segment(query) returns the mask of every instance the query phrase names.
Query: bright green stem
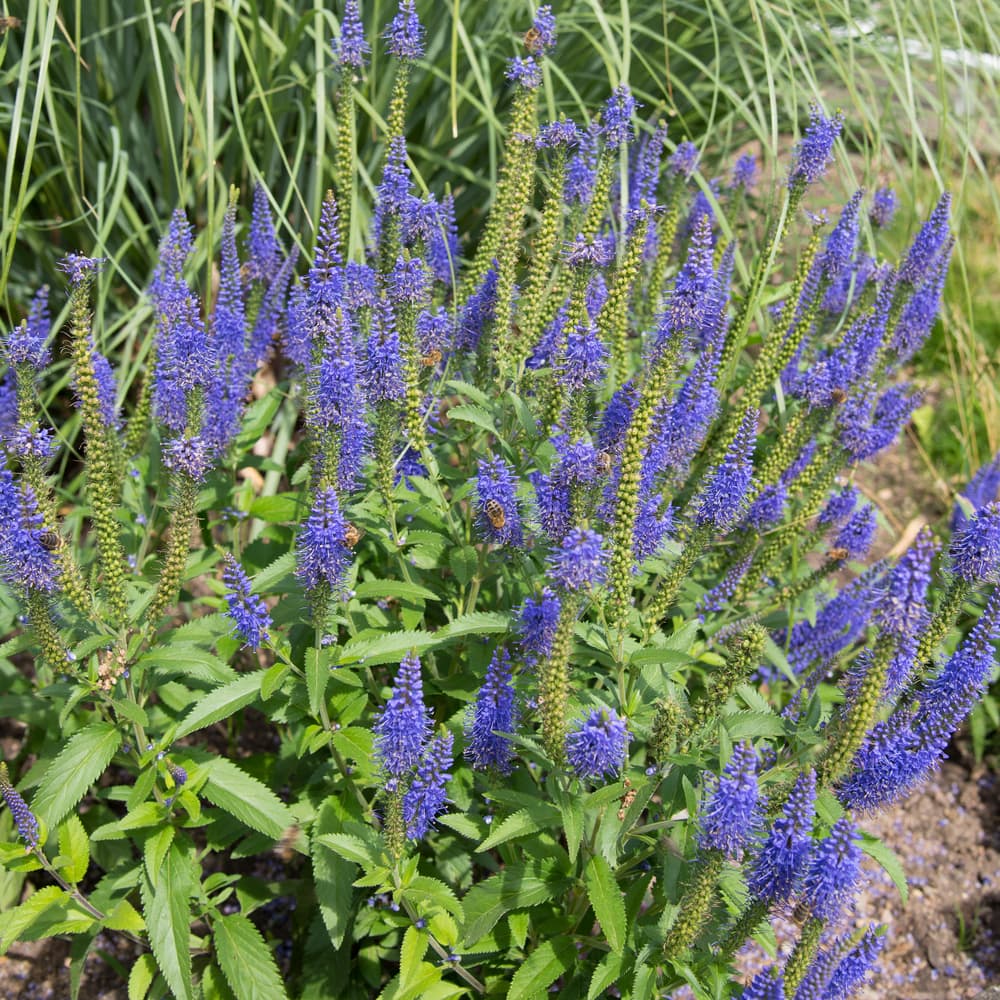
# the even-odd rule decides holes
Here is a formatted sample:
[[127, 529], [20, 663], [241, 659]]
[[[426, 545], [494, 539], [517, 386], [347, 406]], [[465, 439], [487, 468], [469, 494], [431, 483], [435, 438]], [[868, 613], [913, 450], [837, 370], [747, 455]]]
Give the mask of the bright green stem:
[[546, 292], [549, 286], [556, 257], [556, 249], [561, 229], [567, 158], [565, 150], [559, 149], [555, 153], [550, 175], [549, 188], [542, 210], [540, 222], [532, 243], [532, 256], [525, 293], [522, 299], [521, 329], [524, 340], [529, 346], [536, 343], [541, 333], [541, 321]]
[[971, 584], [957, 577], [953, 577], [940, 606], [934, 615], [921, 637], [914, 660], [917, 670], [924, 670], [931, 661], [935, 650], [948, 633], [958, 616], [963, 604], [973, 589]]
[[633, 287], [638, 277], [649, 230], [650, 214], [648, 205], [643, 201], [641, 217], [628, 238], [623, 257], [615, 273], [608, 292], [608, 296], [596, 319], [598, 331], [603, 341], [610, 346], [615, 378], [609, 388], [613, 389], [617, 383], [624, 381], [623, 377], [627, 369], [627, 341], [629, 306]]
[[380, 493], [387, 506], [392, 506], [395, 475], [395, 446], [399, 432], [398, 418], [393, 404], [387, 400], [376, 404], [375, 435], [374, 447], [376, 471], [376, 482]]
[[599, 157], [597, 171], [592, 194], [586, 215], [580, 229], [580, 233], [586, 242], [591, 242], [597, 234], [604, 219], [614, 176], [614, 167], [618, 158], [617, 150], [604, 146]]
[[404, 59], [399, 62], [391, 96], [387, 120], [387, 137], [389, 141], [398, 136], [403, 136], [405, 127], [405, 118], [408, 100], [408, 91], [411, 68], [411, 64], [409, 60]]
[[682, 584], [696, 561], [704, 550], [712, 536], [712, 527], [708, 525], [698, 525], [685, 542], [681, 553], [656, 588], [649, 603], [644, 610], [643, 615], [647, 635], [651, 634], [673, 605]]
[[118, 623], [124, 621], [127, 609], [125, 587], [127, 567], [116, 511], [121, 488], [120, 467], [111, 439], [112, 432], [102, 417], [93, 359], [89, 310], [89, 282], [81, 281], [73, 287], [70, 304], [72, 348], [75, 384], [80, 403], [85, 439], [87, 477], [98, 543], [98, 550], [111, 612]]
[[845, 565], [845, 558], [837, 558], [835, 551], [827, 554], [823, 564], [795, 582], [784, 587], [777, 594], [775, 600], [777, 604], [785, 604], [812, 590], [820, 583]]
[[715, 896], [716, 886], [724, 864], [724, 854], [719, 851], [709, 851], [695, 862], [693, 878], [686, 888], [680, 902], [680, 910], [676, 920], [666, 936], [663, 947], [664, 957], [668, 959], [678, 958], [690, 947], [710, 918]]
[[609, 593], [608, 620], [621, 631], [625, 627], [631, 602], [635, 521], [639, 510], [639, 489], [643, 461], [653, 416], [659, 406], [668, 399], [680, 352], [681, 337], [673, 337], [660, 351], [649, 372], [631, 421], [626, 432], [620, 465], [619, 485], [615, 505], [614, 522], [611, 533], [611, 552], [608, 577]]
[[51, 603], [43, 592], [33, 589], [28, 591], [27, 600], [27, 615], [31, 626], [35, 633], [44, 658], [55, 671], [63, 673], [73, 672], [73, 664], [68, 658], [66, 648], [59, 635]]
[[405, 846], [405, 825], [403, 817], [403, 801], [404, 789], [397, 787], [387, 795], [384, 824], [383, 831], [387, 848], [391, 857], [396, 863], [403, 857]]
[[824, 922], [817, 918], [810, 918], [803, 927], [799, 939], [785, 965], [784, 972], [784, 980], [785, 996], [791, 1000], [802, 981], [818, 950], [821, 934], [824, 927]]
[[147, 622], [154, 628], [168, 607], [177, 596], [189, 552], [191, 532], [196, 520], [195, 510], [198, 491], [197, 483], [187, 475], [178, 472], [175, 478], [177, 498], [172, 517], [170, 532], [166, 545], [159, 579], [154, 597], [147, 611]]
[[897, 645], [896, 641], [889, 633], [881, 633], [876, 641], [870, 664], [856, 694], [849, 703], [845, 719], [818, 770], [818, 782], [824, 786], [831, 785], [843, 777], [875, 720], [885, 685], [886, 676]]
[[422, 393], [420, 385], [421, 369], [419, 347], [416, 331], [416, 313], [412, 307], [405, 305], [398, 310], [397, 318], [403, 362], [404, 385], [403, 426], [413, 449], [419, 451], [426, 447], [427, 443], [422, 414]]
[[716, 957], [721, 962], [727, 961], [747, 940], [760, 923], [765, 919], [768, 913], [768, 904], [756, 898], [745, 909], [724, 939]]
[[657, 227], [657, 250], [647, 287], [648, 292], [640, 314], [647, 320], [653, 317], [660, 306], [660, 299], [666, 280], [666, 275], [672, 258], [673, 246], [679, 224], [681, 197], [685, 189], [683, 183], [677, 182], [672, 188], [666, 210], [660, 218]]
[[539, 682], [538, 705], [541, 721], [541, 729], [543, 745], [554, 764], [560, 766], [565, 758], [566, 714], [569, 690], [569, 663], [577, 614], [577, 601], [567, 593], [562, 599], [562, 606], [550, 654], [539, 666]]
[[355, 108], [353, 87], [348, 79], [343, 79], [337, 102], [337, 136], [333, 178], [339, 209], [338, 219], [341, 242], [345, 257], [349, 256], [351, 227], [351, 210], [354, 203], [355, 189]]
[[149, 430], [152, 408], [152, 374], [155, 369], [156, 361], [156, 354], [155, 350], [150, 353], [142, 380], [136, 405], [127, 427], [124, 442], [124, 454], [126, 458], [136, 455], [141, 449]]
[[734, 365], [744, 346], [751, 320], [757, 308], [767, 280], [773, 268], [782, 244], [789, 220], [793, 217], [804, 192], [804, 188], [796, 187], [789, 191], [783, 203], [778, 220], [770, 227], [748, 290], [741, 302], [733, 323], [729, 329], [721, 357], [719, 385], [724, 389], [730, 382]]
[[509, 213], [516, 196], [516, 191], [525, 181], [516, 175], [521, 166], [523, 140], [518, 137], [532, 133], [535, 118], [536, 96], [535, 91], [524, 87], [518, 87], [515, 92], [508, 133], [506, 154], [498, 177], [494, 203], [486, 222], [476, 255], [469, 268], [465, 283], [465, 291], [478, 288], [499, 252]]

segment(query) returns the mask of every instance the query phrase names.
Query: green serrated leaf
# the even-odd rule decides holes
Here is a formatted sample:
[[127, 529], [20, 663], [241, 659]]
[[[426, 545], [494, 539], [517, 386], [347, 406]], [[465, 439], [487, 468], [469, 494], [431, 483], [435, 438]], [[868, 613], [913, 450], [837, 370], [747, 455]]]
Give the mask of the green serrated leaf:
[[297, 520], [301, 512], [302, 497], [297, 494], [278, 495], [257, 497], [250, 506], [249, 514], [253, 517], [269, 523], [281, 523]]
[[288, 996], [273, 956], [260, 933], [251, 921], [241, 913], [217, 918], [213, 923], [214, 940], [218, 961], [229, 985], [238, 1000], [280, 1000]]
[[407, 630], [385, 634], [377, 638], [359, 640], [349, 643], [341, 649], [337, 663], [342, 665], [355, 663], [362, 660], [367, 664], [374, 665], [395, 662], [412, 650], [420, 652], [437, 644], [439, 640], [435, 633]]
[[319, 842], [337, 853], [340, 857], [366, 868], [370, 868], [378, 864], [378, 860], [369, 845], [359, 837], [351, 834], [338, 833], [322, 834], [317, 838]]
[[622, 970], [623, 958], [621, 954], [610, 953], [602, 960], [593, 973], [587, 995], [587, 1000], [595, 1000], [599, 996], [603, 996], [606, 990], [618, 980]]
[[860, 848], [881, 866], [891, 878], [899, 893], [904, 906], [908, 899], [908, 887], [905, 872], [899, 858], [892, 849], [880, 840], [865, 833], [861, 833]]
[[543, 943], [531, 953], [514, 975], [506, 1000], [525, 1000], [544, 993], [559, 976], [573, 967], [577, 959], [576, 950], [571, 940], [561, 937]]
[[156, 964], [152, 955], [148, 953], [143, 953], [134, 961], [128, 980], [128, 1000], [145, 1000], [146, 996], [156, 974]]
[[771, 737], [782, 736], [785, 730], [784, 720], [770, 712], [743, 711], [722, 717], [721, 721], [730, 737], [734, 741], [764, 737]]
[[209, 777], [202, 790], [202, 795], [215, 805], [236, 818], [249, 827], [277, 840], [294, 824], [294, 817], [287, 807], [269, 788], [225, 758], [215, 758], [204, 765]]
[[32, 811], [52, 830], [80, 802], [90, 787], [104, 772], [121, 743], [121, 732], [109, 723], [94, 723], [74, 735], [46, 770], [31, 805]]
[[306, 663], [306, 676], [310, 713], [315, 716], [319, 714], [320, 709], [330, 677], [329, 660], [329, 650], [325, 648], [318, 650], [314, 647], [307, 650], [305, 659]]
[[191, 887], [191, 866], [177, 846], [173, 846], [165, 857], [156, 888], [144, 878], [141, 889], [143, 912], [154, 957], [167, 985], [178, 1000], [193, 1000], [194, 994], [191, 971], [189, 894]]
[[254, 671], [211, 692], [200, 700], [182, 722], [175, 734], [175, 739], [180, 739], [196, 731], [229, 717], [258, 698], [260, 692], [264, 671]]
[[0, 955], [4, 955], [14, 942], [50, 909], [69, 899], [68, 893], [56, 886], [50, 886], [38, 890], [22, 903], [3, 914], [3, 921], [0, 925]]
[[409, 988], [417, 977], [419, 966], [429, 946], [429, 936], [425, 930], [418, 930], [415, 926], [410, 926], [405, 932], [400, 949], [400, 986], [404, 989]]
[[495, 435], [497, 434], [492, 414], [484, 407], [471, 404], [461, 404], [451, 407], [447, 412], [447, 418], [452, 421], [461, 421], [474, 424]]
[[333, 947], [339, 949], [350, 926], [353, 898], [352, 883], [357, 873], [357, 865], [341, 856], [320, 839], [322, 835], [338, 832], [342, 822], [331, 803], [326, 803], [321, 809], [310, 845], [310, 849], [317, 900], [322, 918]]
[[266, 670], [261, 682], [260, 692], [262, 700], [267, 701], [281, 685], [291, 670], [291, 664], [284, 661], [279, 661]]
[[464, 925], [464, 940], [467, 945], [472, 945], [491, 930], [500, 918], [510, 911], [529, 907], [553, 898], [558, 898], [569, 884], [569, 879], [552, 859], [545, 859], [510, 865], [488, 879], [473, 886], [463, 899]]
[[582, 840], [584, 821], [584, 809], [581, 799], [558, 786], [556, 793], [557, 802], [560, 810], [570, 861], [575, 863]]
[[479, 635], [505, 633], [510, 629], [510, 616], [497, 612], [472, 612], [454, 619], [435, 634], [437, 641], [441, 642], [467, 635]]
[[451, 813], [437, 818], [436, 822], [451, 829], [469, 839], [480, 840], [482, 836], [482, 827], [472, 818], [460, 813]]
[[416, 904], [432, 903], [460, 918], [463, 914], [462, 906], [448, 885], [438, 879], [429, 876], [415, 875], [406, 886], [405, 895]]
[[72, 884], [78, 883], [86, 874], [90, 861], [89, 838], [81, 820], [75, 814], [68, 817], [59, 827], [58, 836], [60, 855], [66, 860], [60, 872]]
[[616, 880], [608, 864], [603, 857], [595, 856], [590, 859], [584, 872], [584, 880], [589, 898], [596, 917], [613, 952], [620, 953], [624, 947], [627, 933], [624, 902]]
[[367, 598], [394, 598], [400, 600], [440, 602], [440, 596], [433, 590], [414, 583], [396, 580], [368, 580], [357, 584], [354, 588], [355, 596], [360, 599]]
[[517, 838], [535, 833], [542, 829], [557, 825], [561, 820], [561, 814], [558, 809], [545, 803], [539, 802], [528, 808], [522, 809], [505, 818], [476, 849], [477, 852], [488, 851], [498, 845]]

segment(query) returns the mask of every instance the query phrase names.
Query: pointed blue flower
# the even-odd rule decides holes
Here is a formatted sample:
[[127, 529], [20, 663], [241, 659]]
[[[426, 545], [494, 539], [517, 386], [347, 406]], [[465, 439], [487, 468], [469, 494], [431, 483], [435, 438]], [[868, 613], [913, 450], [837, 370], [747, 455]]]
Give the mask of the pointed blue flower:
[[9, 809], [19, 835], [29, 850], [33, 850], [39, 846], [40, 831], [37, 820], [18, 791], [11, 784], [6, 763], [0, 762], [0, 796]]
[[811, 185], [822, 177], [833, 158], [833, 146], [843, 127], [843, 115], [839, 112], [831, 118], [826, 117], [818, 105], [813, 105], [810, 111], [810, 123], [795, 151], [795, 160], [789, 176], [788, 184], [789, 188]]
[[281, 267], [281, 247], [276, 235], [271, 215], [267, 191], [260, 181], [254, 186], [251, 220], [246, 246], [247, 255], [246, 274], [249, 281], [268, 283], [272, 281]]
[[340, 38], [333, 42], [333, 50], [341, 66], [362, 70], [366, 61], [365, 57], [371, 50], [365, 38], [364, 28], [360, 14], [358, 0], [346, 0], [343, 17], [340, 24]]
[[782, 974], [772, 967], [757, 974], [745, 988], [739, 996], [739, 1000], [785, 1000], [784, 980]]
[[672, 175], [688, 179], [694, 173], [697, 166], [700, 154], [696, 145], [689, 141], [682, 141], [676, 148], [669, 160], [668, 169]]
[[545, 53], [554, 48], [556, 43], [556, 19], [550, 4], [546, 4], [539, 7], [534, 18], [531, 32], [525, 36], [525, 46], [533, 53]]
[[612, 708], [594, 709], [589, 715], [574, 722], [566, 738], [566, 755], [570, 766], [577, 776], [584, 779], [597, 779], [611, 777], [620, 773], [626, 762], [628, 743], [633, 739], [624, 722]]
[[979, 509], [953, 536], [949, 551], [952, 572], [960, 579], [969, 583], [996, 582], [1000, 577], [1000, 501], [994, 501]]
[[446, 786], [451, 777], [450, 769], [453, 761], [453, 735], [448, 731], [434, 738], [420, 762], [415, 775], [403, 798], [403, 815], [407, 836], [414, 841], [424, 837], [433, 825], [435, 819], [445, 808], [447, 803]]
[[811, 835], [816, 789], [815, 771], [809, 770], [798, 777], [781, 814], [775, 821], [756, 859], [749, 881], [749, 887], [755, 896], [766, 902], [786, 901], [798, 889], [804, 876], [811, 845]]
[[492, 460], [480, 459], [478, 463], [478, 475], [476, 481], [476, 524], [479, 535], [493, 544], [520, 546], [523, 542], [523, 534], [516, 493], [516, 478], [512, 469], [503, 458], [498, 457]]
[[51, 327], [51, 317], [48, 304], [49, 288], [43, 285], [33, 297], [27, 320], [12, 329], [5, 339], [3, 346], [3, 353], [8, 365], [12, 367], [21, 364], [27, 364], [39, 371], [43, 370], [51, 359], [51, 352], [46, 345]]
[[756, 182], [758, 171], [757, 159], [753, 154], [749, 153], [740, 156], [734, 165], [730, 185], [730, 190], [741, 190], [746, 192], [750, 190]]
[[[960, 491], [960, 495], [968, 500], [975, 512], [995, 500], [1000, 500], [1000, 451], [991, 461], [982, 466], [973, 476], [965, 487]], [[969, 520], [961, 504], [956, 503], [952, 514], [951, 529], [953, 533], [964, 527]]]
[[516, 626], [520, 636], [520, 645], [526, 659], [530, 662], [546, 658], [551, 654], [552, 644], [557, 628], [561, 610], [561, 599], [547, 586], [538, 597], [527, 597], [518, 612]]
[[757, 777], [757, 757], [751, 744], [743, 743], [735, 747], [729, 761], [718, 779], [710, 778], [706, 785], [706, 796], [711, 793], [701, 811], [699, 843], [702, 849], [721, 851], [730, 858], [738, 859], [760, 820], [758, 812], [760, 798]]
[[307, 590], [312, 590], [325, 583], [336, 595], [342, 590], [347, 570], [352, 560], [352, 553], [345, 540], [348, 523], [341, 511], [340, 504], [336, 492], [332, 489], [323, 489], [316, 495], [312, 508], [299, 533], [296, 545], [296, 574], [303, 582]]
[[923, 278], [938, 259], [950, 236], [949, 218], [951, 197], [946, 191], [939, 200], [926, 223], [921, 227], [899, 269], [899, 280], [903, 285], [917, 285]]
[[832, 827], [829, 836], [816, 846], [805, 877], [803, 897], [813, 916], [826, 922], [832, 922], [836, 920], [854, 895], [860, 878], [862, 853], [857, 841], [859, 834], [857, 827], [846, 817], [841, 817]]
[[386, 40], [388, 53], [402, 60], [415, 60], [421, 58], [424, 52], [424, 29], [417, 16], [414, 0], [401, 0], [397, 14], [387, 28], [383, 36]]
[[233, 631], [243, 639], [245, 645], [255, 651], [269, 638], [268, 629], [271, 624], [271, 618], [264, 602], [259, 596], [253, 594], [251, 582], [242, 567], [231, 554], [226, 553], [224, 560], [223, 580], [228, 590], [226, 597], [228, 610], [224, 614], [234, 622]]
[[409, 654], [401, 660], [392, 694], [374, 725], [376, 757], [384, 770], [392, 779], [405, 776], [421, 761], [432, 725], [430, 715], [424, 703], [420, 659], [414, 654]]
[[371, 326], [366, 346], [366, 354], [363, 366], [362, 382], [368, 401], [373, 404], [385, 401], [402, 401], [405, 389], [400, 341], [391, 308], [386, 300], [381, 299], [372, 316]]
[[837, 966], [827, 984], [823, 1000], [845, 1000], [854, 995], [860, 986], [865, 982], [885, 944], [885, 936], [872, 924], [858, 945], [847, 954]]
[[476, 770], [494, 770], [505, 775], [511, 773], [514, 750], [509, 738], [499, 734], [515, 732], [518, 722], [518, 713], [513, 685], [510, 656], [504, 647], [499, 647], [493, 655], [474, 705], [470, 707], [466, 720], [465, 733], [466, 741], [465, 756]]
[[570, 333], [567, 338], [565, 353], [556, 372], [557, 381], [572, 393], [579, 392], [596, 383], [600, 380], [606, 369], [609, 352], [599, 336], [595, 325], [591, 322], [577, 327], [576, 331]]
[[634, 136], [632, 120], [638, 105], [627, 86], [622, 85], [615, 89], [610, 98], [606, 101], [602, 118], [602, 132], [606, 145], [612, 148], [631, 142]]
[[28, 591], [36, 590], [51, 594], [57, 588], [58, 568], [52, 553], [42, 543], [45, 527], [34, 491], [28, 483], [16, 483], [9, 469], [0, 464], [0, 571], [6, 581], [19, 590]]
[[606, 575], [607, 559], [601, 535], [592, 530], [574, 528], [565, 537], [560, 547], [549, 556], [550, 576], [557, 585], [569, 591], [579, 591], [602, 583]]
[[701, 498], [695, 519], [699, 525], [710, 525], [720, 531], [726, 531], [740, 519], [744, 511], [747, 493], [751, 484], [753, 472], [752, 457], [755, 442], [758, 411], [752, 410], [745, 417], [723, 461], [714, 472]]
[[862, 559], [869, 551], [875, 536], [877, 526], [875, 508], [870, 504], [865, 504], [851, 516], [837, 534], [833, 547], [845, 550], [849, 559]]
[[840, 526], [846, 522], [856, 508], [860, 498], [860, 493], [856, 487], [848, 485], [833, 493], [816, 519], [819, 526]]
[[915, 637], [927, 623], [929, 616], [926, 604], [928, 590], [931, 582], [931, 564], [937, 548], [930, 529], [925, 527], [918, 535], [914, 543], [904, 554], [886, 576], [874, 615], [874, 619], [882, 630], [900, 638]]
[[532, 56], [523, 57], [515, 56], [508, 60], [505, 76], [507, 80], [517, 84], [529, 90], [537, 89], [542, 84], [542, 68]]
[[886, 228], [891, 222], [895, 214], [898, 204], [898, 198], [893, 188], [883, 187], [875, 191], [869, 213], [869, 217], [873, 225], [877, 228]]

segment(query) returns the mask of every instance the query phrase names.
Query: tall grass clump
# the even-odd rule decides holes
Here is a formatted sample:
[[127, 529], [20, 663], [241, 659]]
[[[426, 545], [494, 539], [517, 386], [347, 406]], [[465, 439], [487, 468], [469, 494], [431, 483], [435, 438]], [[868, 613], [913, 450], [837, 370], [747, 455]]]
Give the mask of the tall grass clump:
[[[454, 189], [417, 187], [408, 120], [424, 79], [427, 32], [407, 0], [381, 33], [379, 167], [369, 203], [361, 171], [372, 142], [359, 122], [376, 41], [349, 0], [329, 54], [337, 73], [333, 185], [317, 205], [315, 228], [287, 247], [268, 190], [228, 191], [221, 225], [198, 228], [178, 209], [161, 237], [144, 299], [144, 365], [110, 363], [99, 317], [114, 250], [67, 249], [59, 288], [39, 291], [4, 336], [0, 564], [20, 626], [4, 644], [5, 703], [25, 729], [20, 751], [0, 771], [4, 920], [0, 945], [67, 932], [88, 947], [103, 932], [133, 946], [132, 997], [535, 996], [554, 987], [574, 996], [654, 997], [687, 984], [700, 997], [848, 997], [864, 983], [885, 941], [885, 928], [854, 925], [862, 851], [885, 864], [906, 892], [896, 860], [858, 824], [906, 795], [930, 774], [990, 680], [1000, 619], [1000, 504], [969, 509], [945, 549], [926, 531], [898, 561], [866, 564], [879, 521], [851, 481], [858, 467], [891, 446], [921, 400], [903, 374], [934, 324], [955, 243], [945, 194], [896, 261], [862, 238], [864, 217], [890, 225], [889, 193], [854, 191], [833, 218], [814, 212], [845, 122], [819, 106], [769, 189], [752, 154], [741, 155], [715, 186], [700, 183], [699, 146], [665, 126], [642, 126], [636, 96], [620, 81], [585, 117], [547, 117], [545, 79], [556, 77], [559, 29], [550, 7], [539, 8], [505, 74], [511, 90], [506, 139], [476, 250], [462, 254]], [[794, 915], [799, 937], [789, 958], [744, 984], [733, 956], [776, 911]], [[53, 346], [66, 350], [78, 448], [70, 454], [40, 399], [51, 398]], [[961, 614], [976, 622], [956, 648], [952, 631]], [[218, 268], [191, 268], [199, 241]], [[76, 983], [89, 948], [76, 944]], [[66, 299], [64, 330], [51, 309]]]

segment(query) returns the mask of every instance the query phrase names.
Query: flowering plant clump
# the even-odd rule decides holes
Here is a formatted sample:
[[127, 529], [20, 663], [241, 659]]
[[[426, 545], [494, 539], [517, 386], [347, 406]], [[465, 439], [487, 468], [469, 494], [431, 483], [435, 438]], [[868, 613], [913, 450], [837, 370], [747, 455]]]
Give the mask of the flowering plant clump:
[[[377, 38], [349, 0], [334, 49], [340, 70], [334, 174], [305, 267], [281, 244], [261, 186], [246, 220], [234, 190], [222, 226], [217, 289], [209, 299], [191, 288], [188, 263], [198, 236], [181, 211], [169, 221], [149, 285], [155, 357], [140, 385], [119, 386], [90, 313], [108, 262], [68, 255], [69, 329], [53, 331], [45, 289], [3, 339], [0, 570], [23, 626], [4, 643], [5, 707], [26, 726], [23, 754], [0, 766], [0, 863], [37, 889], [3, 921], [0, 949], [17, 938], [72, 933], [77, 971], [99, 933], [123, 935], [135, 949], [129, 997], [383, 997], [668, 995], [686, 985], [699, 997], [848, 997], [864, 983], [884, 943], [884, 928], [855, 925], [851, 902], [864, 883], [860, 855], [888, 856], [861, 828], [865, 815], [905, 795], [931, 772], [991, 679], [1000, 624], [1000, 504], [971, 489], [947, 545], [924, 533], [898, 561], [863, 565], [880, 523], [851, 481], [856, 468], [892, 444], [920, 399], [901, 377], [934, 322], [953, 243], [944, 196], [899, 264], [870, 257], [862, 223], [891, 224], [893, 192], [851, 196], [834, 225], [806, 213], [829, 168], [843, 122], [816, 108], [784, 174], [773, 219], [760, 220], [756, 159], [743, 155], [726, 178], [698, 183], [699, 149], [647, 124], [625, 85], [587, 122], [539, 121], [539, 93], [558, 40], [553, 10], [541, 6], [506, 74], [511, 126], [491, 209], [477, 240], [459, 241], [451, 195], [416, 192], [406, 145], [407, 92], [423, 58], [424, 29], [410, 0]], [[359, 91], [377, 45], [395, 65], [382, 171], [364, 243], [355, 172]], [[56, 475], [60, 437], [37, 404], [58, 337], [68, 346], [83, 442], [83, 475]], [[800, 933], [789, 958], [747, 982], [733, 958], [774, 912], [792, 914]], [[979, 619], [957, 648], [950, 635], [963, 609]]]

